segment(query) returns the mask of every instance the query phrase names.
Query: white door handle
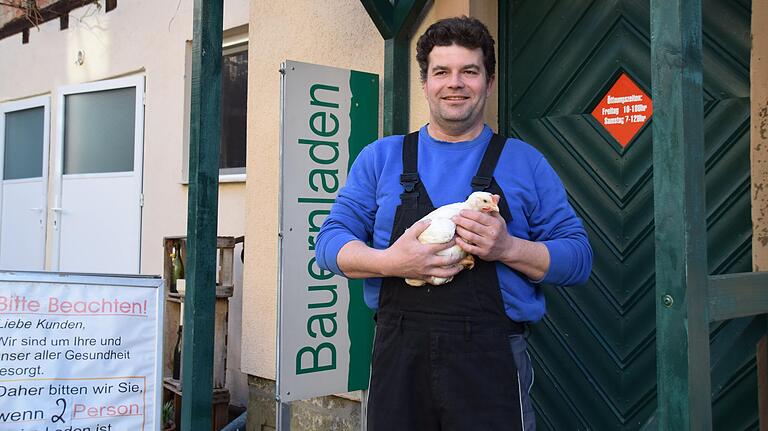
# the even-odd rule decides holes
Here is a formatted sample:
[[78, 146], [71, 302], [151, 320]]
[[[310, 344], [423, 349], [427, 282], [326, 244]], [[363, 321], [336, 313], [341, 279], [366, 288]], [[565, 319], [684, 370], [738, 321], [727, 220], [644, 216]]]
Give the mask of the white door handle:
[[39, 212], [43, 211], [43, 208], [36, 207], [34, 208], [30, 208], [27, 210], [31, 211], [34, 211]]
[[63, 212], [63, 208], [57, 207], [52, 207], [51, 210], [57, 212]]

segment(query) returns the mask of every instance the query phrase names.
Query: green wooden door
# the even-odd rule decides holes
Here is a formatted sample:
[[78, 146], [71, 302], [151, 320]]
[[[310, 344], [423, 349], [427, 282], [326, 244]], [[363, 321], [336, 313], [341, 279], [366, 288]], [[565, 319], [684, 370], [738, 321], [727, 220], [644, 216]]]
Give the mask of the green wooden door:
[[[649, 8], [648, 0], [500, 0], [500, 130], [529, 142], [543, 152], [565, 183], [573, 206], [584, 221], [594, 250], [594, 268], [588, 285], [577, 288], [547, 288], [548, 316], [534, 327], [529, 341], [535, 364], [534, 400], [540, 430], [594, 429], [599, 430], [639, 429], [653, 417], [656, 408], [655, 365], [653, 176], [651, 123], [645, 125], [627, 146], [620, 145], [590, 113], [623, 72], [651, 95]], [[751, 250], [749, 151], [749, 74], [751, 5], [749, 0], [703, 0], [707, 226], [710, 274], [751, 271]], [[757, 400], [755, 342], [765, 330], [763, 317], [736, 320], [712, 325], [711, 352], [714, 427], [718, 430], [757, 429]]]

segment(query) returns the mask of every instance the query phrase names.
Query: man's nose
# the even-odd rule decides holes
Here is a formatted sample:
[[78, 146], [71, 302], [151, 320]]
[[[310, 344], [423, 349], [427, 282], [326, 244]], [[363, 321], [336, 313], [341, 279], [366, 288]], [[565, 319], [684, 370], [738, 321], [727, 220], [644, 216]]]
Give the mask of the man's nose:
[[464, 86], [463, 82], [463, 78], [461, 73], [455, 73], [451, 74], [450, 80], [448, 84], [451, 88], [460, 88]]

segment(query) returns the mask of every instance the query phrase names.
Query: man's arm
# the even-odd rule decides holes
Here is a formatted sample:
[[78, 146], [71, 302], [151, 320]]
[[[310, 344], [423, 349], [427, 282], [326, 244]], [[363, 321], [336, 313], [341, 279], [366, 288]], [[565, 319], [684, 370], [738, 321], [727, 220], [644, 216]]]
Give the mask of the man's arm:
[[463, 249], [485, 260], [501, 262], [521, 273], [533, 281], [559, 285], [576, 285], [585, 283], [590, 274], [592, 262], [592, 251], [585, 231], [582, 224], [569, 204], [564, 187], [552, 168], [542, 156], [530, 177], [536, 194], [536, 204], [527, 216], [529, 238], [523, 239], [511, 235], [503, 218], [497, 212], [492, 215], [466, 210], [453, 219], [457, 224], [457, 232], [460, 237], [457, 242]]
[[462, 266], [457, 264], [459, 259], [435, 254], [454, 245], [453, 241], [442, 244], [421, 244], [417, 238], [429, 225], [428, 221], [422, 221], [407, 229], [399, 239], [387, 249], [380, 250], [369, 247], [361, 241], [355, 240], [347, 242], [338, 252], [336, 260], [339, 269], [349, 278], [398, 277], [424, 280], [431, 276], [445, 278], [453, 276], [461, 270]]

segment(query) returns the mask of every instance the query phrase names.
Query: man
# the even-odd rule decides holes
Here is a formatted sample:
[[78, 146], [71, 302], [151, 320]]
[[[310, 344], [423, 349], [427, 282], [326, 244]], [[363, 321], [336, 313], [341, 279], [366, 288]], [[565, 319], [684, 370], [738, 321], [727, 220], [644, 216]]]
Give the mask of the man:
[[[494, 42], [485, 25], [471, 17], [445, 19], [432, 25], [418, 40], [417, 52], [424, 92], [430, 108], [430, 122], [413, 135], [385, 137], [367, 146], [357, 158], [331, 212], [317, 238], [317, 260], [320, 266], [351, 278], [365, 278], [365, 301], [378, 314], [368, 409], [369, 430], [497, 430], [536, 429], [529, 393], [534, 377], [523, 334], [526, 324], [540, 320], [546, 310], [541, 284], [572, 285], [586, 282], [591, 269], [592, 252], [582, 225], [568, 203], [561, 181], [540, 153], [522, 141], [497, 137], [483, 121], [484, 108], [495, 80]], [[421, 244], [416, 237], [428, 227], [429, 221], [413, 224], [436, 207], [464, 200], [474, 190], [484, 190], [501, 196], [499, 214], [465, 210], [455, 217], [457, 239], [445, 244]], [[435, 254], [455, 244], [477, 257], [475, 269], [463, 270], [457, 259]], [[427, 280], [430, 276], [455, 278], [443, 286], [410, 287], [404, 283], [403, 278]]]

